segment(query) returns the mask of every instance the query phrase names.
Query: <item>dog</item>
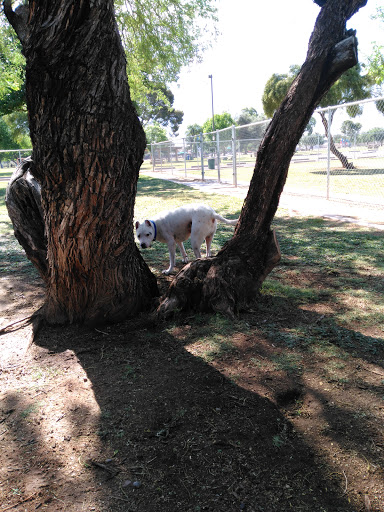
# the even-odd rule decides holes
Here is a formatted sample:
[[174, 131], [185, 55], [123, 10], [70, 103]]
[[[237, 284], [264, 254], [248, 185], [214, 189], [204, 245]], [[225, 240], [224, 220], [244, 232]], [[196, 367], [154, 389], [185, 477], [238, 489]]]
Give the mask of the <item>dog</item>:
[[234, 220], [227, 219], [218, 214], [209, 206], [202, 204], [190, 204], [171, 211], [162, 212], [152, 220], [146, 220], [141, 224], [137, 221], [135, 224], [137, 237], [141, 248], [145, 249], [151, 247], [152, 243], [157, 240], [168, 245], [170, 261], [169, 268], [163, 271], [164, 275], [169, 275], [173, 271], [175, 264], [176, 244], [181, 251], [183, 263], [188, 263], [188, 258], [183, 244], [190, 236], [191, 240], [191, 245], [196, 258], [201, 258], [200, 248], [204, 240], [206, 241], [206, 256], [211, 258], [211, 246], [214, 235], [216, 231], [218, 221], [231, 225], [236, 225], [238, 219]]

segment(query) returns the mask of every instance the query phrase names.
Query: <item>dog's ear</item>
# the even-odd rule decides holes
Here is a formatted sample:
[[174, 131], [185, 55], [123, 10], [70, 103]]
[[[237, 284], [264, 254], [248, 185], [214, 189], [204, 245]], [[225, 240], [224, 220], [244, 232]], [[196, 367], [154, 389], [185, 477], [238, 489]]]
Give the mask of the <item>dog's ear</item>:
[[149, 227], [151, 227], [151, 224], [149, 220], [145, 220], [145, 224]]
[[140, 224], [138, 221], [136, 221], [135, 226], [135, 227], [137, 230]]

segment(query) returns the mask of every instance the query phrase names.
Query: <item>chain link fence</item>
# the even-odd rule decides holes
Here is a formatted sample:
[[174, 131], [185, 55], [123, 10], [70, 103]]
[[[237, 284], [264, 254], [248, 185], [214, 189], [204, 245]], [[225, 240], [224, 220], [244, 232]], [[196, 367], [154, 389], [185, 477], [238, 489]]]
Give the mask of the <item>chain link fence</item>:
[[23, 160], [28, 157], [32, 155], [32, 149], [17, 149], [15, 150], [0, 150], [0, 169], [10, 168], [15, 167]]
[[[384, 207], [384, 97], [319, 109], [315, 111], [308, 126], [299, 143], [291, 162], [285, 188], [286, 192], [378, 205]], [[249, 184], [254, 169], [256, 153], [270, 120], [241, 126], [235, 126], [222, 130], [150, 145], [142, 170], [165, 171], [179, 177], [207, 179], [213, 179], [219, 182], [245, 185]]]

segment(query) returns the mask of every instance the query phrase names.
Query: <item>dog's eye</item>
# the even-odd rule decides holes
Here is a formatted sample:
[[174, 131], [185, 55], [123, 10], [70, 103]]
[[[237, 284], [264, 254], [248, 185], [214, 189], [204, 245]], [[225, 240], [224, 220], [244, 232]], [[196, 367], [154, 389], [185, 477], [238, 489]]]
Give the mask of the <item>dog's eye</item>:
[[145, 235], [148, 237], [151, 235], [149, 233]]

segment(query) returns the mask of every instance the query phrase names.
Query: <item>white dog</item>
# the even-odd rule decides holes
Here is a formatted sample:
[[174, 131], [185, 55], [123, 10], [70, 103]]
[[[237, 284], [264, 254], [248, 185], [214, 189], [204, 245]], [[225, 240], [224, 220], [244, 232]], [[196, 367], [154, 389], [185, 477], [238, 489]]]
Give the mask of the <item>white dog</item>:
[[201, 204], [192, 204], [180, 207], [172, 211], [163, 212], [158, 215], [152, 220], [145, 220], [142, 224], [135, 222], [136, 234], [142, 249], [150, 247], [153, 241], [157, 240], [168, 245], [170, 260], [170, 267], [162, 272], [167, 275], [171, 273], [175, 265], [176, 244], [181, 251], [183, 263], [188, 263], [188, 258], [183, 243], [191, 236], [191, 244], [196, 258], [201, 258], [200, 248], [204, 240], [206, 241], [206, 256], [211, 257], [211, 245], [217, 226], [217, 220], [235, 226], [238, 220], [228, 220], [216, 213], [211, 207]]

